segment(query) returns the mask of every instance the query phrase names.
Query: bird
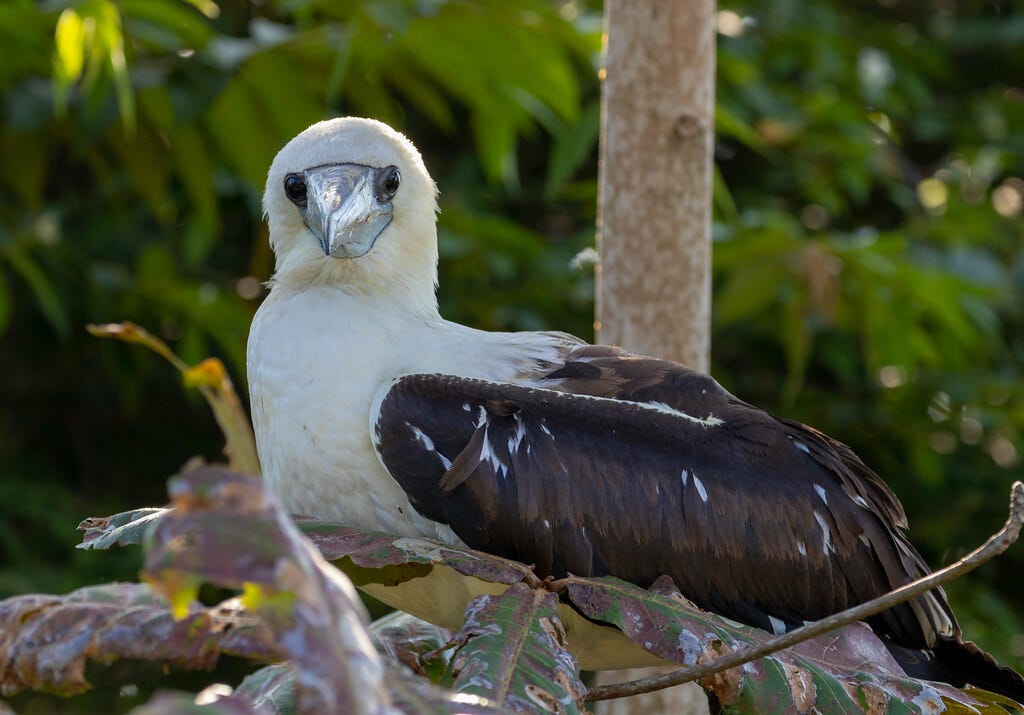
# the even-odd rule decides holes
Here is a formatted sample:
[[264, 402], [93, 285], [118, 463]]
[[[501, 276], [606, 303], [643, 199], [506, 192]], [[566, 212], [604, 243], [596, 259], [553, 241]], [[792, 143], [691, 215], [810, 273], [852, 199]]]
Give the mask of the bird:
[[[702, 609], [778, 634], [870, 599], [931, 573], [908, 539], [905, 511], [891, 489], [844, 444], [804, 424], [774, 416], [733, 396], [710, 376], [675, 363], [581, 340], [563, 332], [487, 332], [443, 319], [438, 308], [437, 188], [412, 141], [383, 122], [366, 118], [340, 117], [315, 123], [284, 145], [270, 166], [263, 201], [275, 263], [268, 294], [253, 318], [246, 351], [253, 426], [265, 482], [290, 512], [359, 528], [462, 545], [533, 565], [543, 577], [612, 575], [645, 587], [668, 574], [682, 594]], [[943, 590], [938, 588], [867, 620], [908, 674], [958, 685], [969, 683], [1024, 701], [1024, 679], [965, 639]]]

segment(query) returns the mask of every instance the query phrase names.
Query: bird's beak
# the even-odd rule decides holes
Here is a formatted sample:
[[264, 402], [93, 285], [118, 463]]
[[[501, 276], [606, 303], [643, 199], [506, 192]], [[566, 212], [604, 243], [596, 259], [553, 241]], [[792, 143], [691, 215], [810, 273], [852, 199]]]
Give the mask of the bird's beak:
[[377, 238], [391, 220], [393, 208], [390, 200], [382, 202], [377, 197], [375, 188], [378, 169], [358, 164], [338, 164], [311, 168], [303, 172], [307, 188], [307, 206], [301, 210], [305, 224], [319, 238], [324, 254], [337, 258], [355, 258], [366, 254], [373, 246]]

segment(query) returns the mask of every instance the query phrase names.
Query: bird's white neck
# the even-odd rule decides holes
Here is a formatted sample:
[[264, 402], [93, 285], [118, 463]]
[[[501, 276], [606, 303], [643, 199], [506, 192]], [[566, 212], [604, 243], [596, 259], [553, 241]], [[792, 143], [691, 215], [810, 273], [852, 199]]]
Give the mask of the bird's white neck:
[[349, 295], [367, 298], [370, 304], [385, 306], [391, 311], [402, 312], [427, 320], [439, 318], [436, 295], [437, 277], [437, 252], [436, 239], [412, 242], [398, 248], [389, 246], [355, 259], [338, 259], [325, 256], [312, 241], [292, 239], [285, 247], [278, 247], [276, 272], [270, 281], [275, 292], [293, 294], [312, 289], [332, 288]]

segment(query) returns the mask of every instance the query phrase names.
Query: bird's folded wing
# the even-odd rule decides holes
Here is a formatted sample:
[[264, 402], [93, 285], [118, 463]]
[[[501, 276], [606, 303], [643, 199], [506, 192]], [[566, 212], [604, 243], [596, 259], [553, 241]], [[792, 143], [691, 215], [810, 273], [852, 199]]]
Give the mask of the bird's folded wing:
[[[548, 389], [435, 374], [408, 375], [393, 382], [379, 401], [372, 419], [374, 443], [381, 461], [423, 516], [447, 524], [470, 546], [535, 565], [539, 574], [613, 575], [647, 586], [662, 574], [670, 574], [684, 595], [711, 611], [777, 632], [884, 593], [928, 571], [902, 534], [902, 509], [886, 487], [844, 446], [804, 426], [779, 420], [734, 398], [710, 378], [667, 362], [661, 381], [645, 378], [647, 385], [629, 392], [630, 379], [622, 378], [616, 395], [577, 394], [566, 389], [593, 393], [571, 361], [547, 379]], [[907, 646], [924, 647], [939, 632], [951, 632], [955, 624], [941, 591], [880, 615], [882, 630]]]

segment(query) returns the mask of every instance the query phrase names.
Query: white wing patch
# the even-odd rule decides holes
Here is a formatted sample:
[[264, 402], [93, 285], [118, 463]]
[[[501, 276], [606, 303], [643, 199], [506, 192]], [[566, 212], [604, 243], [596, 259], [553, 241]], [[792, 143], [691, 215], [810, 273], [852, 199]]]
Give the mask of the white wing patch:
[[827, 555], [830, 551], [835, 554], [835, 549], [831, 539], [830, 529], [827, 524], [823, 516], [816, 510], [813, 513], [815, 519], [823, 533], [823, 540], [822, 544], [823, 552]]
[[827, 507], [827, 503], [828, 504], [826, 492], [824, 488], [818, 483], [813, 484], [814, 489], [821, 500]]
[[509, 467], [501, 461], [495, 452], [490, 442], [488, 434], [488, 428], [485, 427], [481, 449], [480, 458], [480, 462], [489, 461], [496, 475], [502, 477], [506, 476], [509, 471]]
[[509, 455], [515, 455], [519, 448], [526, 434], [526, 430], [524, 421], [518, 413], [514, 413], [513, 417], [516, 427], [515, 434], [509, 438], [508, 445]]
[[[660, 412], [684, 418], [696, 424], [706, 427], [713, 427], [722, 425], [725, 422], [711, 414], [703, 418], [693, 416], [672, 407], [662, 402], [637, 402], [640, 406], [656, 410]], [[598, 398], [601, 399], [609, 399], [607, 398]]]
[[701, 480], [693, 473], [693, 478], [694, 484], [702, 501], [706, 503], [708, 500], [707, 492]]
[[414, 436], [424, 447], [427, 450], [434, 453], [439, 459], [446, 470], [451, 467], [451, 461], [444, 455], [437, 450], [432, 439], [418, 427], [412, 424], [408, 421], [405, 421], [405, 425], [412, 430]]

